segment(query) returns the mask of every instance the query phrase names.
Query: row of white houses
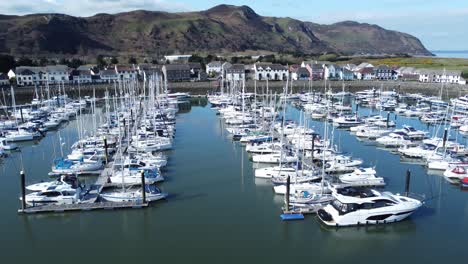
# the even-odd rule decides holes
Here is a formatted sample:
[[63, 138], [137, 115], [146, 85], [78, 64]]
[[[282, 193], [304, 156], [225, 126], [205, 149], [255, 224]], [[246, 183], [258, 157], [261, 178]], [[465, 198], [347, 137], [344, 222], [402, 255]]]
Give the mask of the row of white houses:
[[[117, 65], [94, 73], [92, 66], [81, 66], [74, 70], [64, 65], [55, 65], [40, 67], [21, 66], [9, 71], [8, 79], [15, 78], [18, 86], [24, 86], [49, 83], [88, 83], [111, 82], [125, 80], [132, 80], [156, 72], [169, 81], [186, 81], [193, 80], [198, 81], [206, 79], [206, 76], [222, 76], [228, 81], [240, 81], [248, 79], [276, 81], [286, 80], [288, 76], [293, 80], [343, 80], [347, 81], [354, 80], [390, 80], [413, 81], [436, 83], [466, 84], [466, 80], [462, 78], [460, 71], [417, 69], [410, 67], [390, 67], [386, 65], [375, 66], [369, 63], [339, 65], [327, 62], [313, 61], [305, 61], [300, 65], [285, 66], [280, 64], [262, 63], [256, 63], [252, 65], [236, 64], [225, 62], [215, 61], [206, 65], [206, 73], [202, 71], [202, 66], [198, 63], [169, 64], [160, 66], [144, 64], [128, 66]], [[0, 85], [9, 81], [1, 78]]]
[[282, 65], [278, 64], [266, 63], [256, 63], [252, 65], [237, 64], [233, 64], [226, 62], [215, 61], [207, 64], [206, 69], [206, 73], [209, 75], [219, 76], [222, 75], [227, 81], [236, 80], [244, 80], [247, 78], [252, 78], [258, 80], [266, 80], [275, 81], [286, 80], [290, 72], [289, 71], [287, 66]]
[[81, 66], [75, 70], [65, 65], [51, 65], [43, 67], [21, 66], [17, 67], [8, 72], [8, 78], [10, 79], [15, 78], [18, 86], [27, 86], [44, 84], [49, 83], [49, 84], [62, 83], [82, 83], [105, 82], [111, 82], [121, 80], [131, 80], [137, 78], [137, 69], [131, 66], [124, 66], [116, 65], [113, 67], [95, 73], [91, 66]]
[[234, 66], [227, 62], [215, 61], [207, 64], [206, 71], [208, 75], [220, 75], [222, 72], [227, 80], [236, 80], [240, 78], [249, 78], [259, 80], [284, 80], [289, 73], [292, 80], [343, 80], [347, 81], [352, 80], [393, 80], [426, 82], [441, 83], [466, 84], [466, 80], [461, 77], [462, 71], [451, 71], [437, 70], [417, 69], [410, 67], [391, 67], [387, 65], [379, 65], [375, 66], [369, 63], [365, 62], [358, 65], [351, 64], [339, 65], [328, 62], [318, 61], [305, 61], [298, 65], [292, 65], [288, 67], [282, 65], [259, 63], [244, 66], [245, 71], [243, 75], [238, 72], [242, 65], [237, 64], [235, 73], [228, 68]]

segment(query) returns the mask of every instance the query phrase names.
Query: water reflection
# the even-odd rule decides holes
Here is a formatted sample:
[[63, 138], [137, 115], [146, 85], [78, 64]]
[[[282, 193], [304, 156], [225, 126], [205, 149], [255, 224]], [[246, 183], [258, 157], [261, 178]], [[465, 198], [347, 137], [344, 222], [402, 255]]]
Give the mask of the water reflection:
[[352, 241], [363, 240], [400, 240], [403, 236], [407, 236], [415, 233], [417, 229], [417, 224], [410, 218], [404, 221], [389, 224], [379, 225], [356, 226], [337, 228], [339, 227], [333, 227], [327, 226], [323, 224], [319, 224], [321, 233], [331, 236], [340, 240], [340, 241], [344, 241], [348, 240]]

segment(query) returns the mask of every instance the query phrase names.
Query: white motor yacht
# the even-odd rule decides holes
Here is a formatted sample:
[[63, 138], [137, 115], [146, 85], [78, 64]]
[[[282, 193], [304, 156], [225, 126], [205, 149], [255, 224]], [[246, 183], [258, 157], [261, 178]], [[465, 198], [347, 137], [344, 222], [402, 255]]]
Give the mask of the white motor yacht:
[[264, 142], [266, 143], [256, 144], [258, 143], [253, 143], [246, 145], [246, 151], [250, 153], [257, 154], [262, 154], [279, 153], [281, 150], [281, 145], [282, 144], [278, 143]]
[[341, 226], [364, 225], [390, 223], [400, 221], [410, 216], [415, 211], [422, 206], [422, 202], [416, 199], [388, 192], [379, 192], [375, 190], [357, 191], [334, 191], [333, 196], [337, 199], [318, 211], [317, 215], [322, 222], [329, 226]]
[[330, 173], [344, 173], [353, 172], [357, 167], [362, 165], [363, 161], [358, 159], [353, 159], [350, 157], [342, 155], [337, 155], [330, 160], [326, 161], [325, 168], [325, 172]]
[[376, 140], [377, 143], [385, 147], [392, 148], [400, 147], [405, 146], [412, 144], [412, 142], [411, 141], [406, 139], [406, 136], [402, 133], [397, 132], [393, 132], [389, 134], [378, 138]]
[[350, 116], [345, 116], [339, 117], [334, 120], [333, 121], [333, 125], [339, 128], [348, 128], [360, 125], [361, 123], [362, 125], [362, 120], [356, 116], [354, 115]]
[[272, 153], [270, 154], [261, 154], [253, 155], [252, 158], [253, 162], [260, 163], [273, 163], [271, 164], [280, 163], [291, 163], [296, 162], [298, 158], [296, 155], [292, 154], [282, 153], [284, 154], [278, 153]]
[[421, 140], [425, 138], [427, 134], [427, 132], [418, 130], [417, 131], [414, 127], [405, 125], [402, 129], [397, 129], [393, 131], [396, 132], [400, 132], [408, 138], [408, 139], [413, 140]]
[[17, 145], [13, 143], [8, 143], [6, 139], [7, 138], [0, 138], [0, 150], [4, 150], [9, 151], [14, 150], [18, 148], [18, 145]]
[[412, 147], [414, 146], [407, 146], [401, 147], [397, 150], [400, 154], [410, 158], [426, 158], [435, 153], [437, 147], [433, 145], [429, 144], [423, 144], [423, 145]]
[[454, 164], [454, 166], [449, 166], [449, 168], [445, 170], [444, 175], [446, 177], [453, 180], [461, 180], [466, 177], [468, 177], [468, 172], [467, 167], [468, 169], [468, 164], [464, 163], [466, 164]]
[[381, 177], [376, 177], [376, 173], [375, 169], [371, 168], [356, 168], [352, 173], [340, 175], [339, 178], [342, 183], [349, 184], [355, 186], [381, 186], [385, 185], [385, 180]]
[[76, 189], [70, 188], [63, 188], [57, 187], [55, 188], [49, 188], [45, 190], [28, 194], [25, 197], [25, 201], [27, 205], [34, 206], [52, 204], [71, 204], [80, 202], [81, 187]]
[[31, 132], [24, 130], [20, 129], [18, 130], [12, 131], [8, 131], [5, 135], [5, 139], [7, 142], [11, 142], [28, 141], [35, 140], [33, 139], [39, 135], [35, 132]]

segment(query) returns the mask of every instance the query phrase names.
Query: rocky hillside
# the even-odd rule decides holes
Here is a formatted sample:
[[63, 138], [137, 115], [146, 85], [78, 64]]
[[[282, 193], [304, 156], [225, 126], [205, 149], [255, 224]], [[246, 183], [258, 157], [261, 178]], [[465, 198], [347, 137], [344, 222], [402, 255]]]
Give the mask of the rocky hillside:
[[246, 6], [220, 5], [205, 11], [181, 13], [174, 13], [147, 11], [137, 11], [115, 14], [98, 14], [94, 16], [82, 18], [59, 14], [35, 14], [23, 16], [12, 16], [0, 15], [0, 53], [9, 53], [14, 55], [63, 54], [151, 54], [165, 54], [177, 52], [207, 52], [211, 53], [228, 52], [238, 52], [248, 50], [313, 54], [333, 52], [349, 55], [359, 53], [386, 54], [409, 53], [415, 55], [432, 55], [417, 38], [404, 33], [384, 29], [378, 26], [353, 22], [345, 22], [328, 25], [323, 25], [286, 18], [262, 17]]

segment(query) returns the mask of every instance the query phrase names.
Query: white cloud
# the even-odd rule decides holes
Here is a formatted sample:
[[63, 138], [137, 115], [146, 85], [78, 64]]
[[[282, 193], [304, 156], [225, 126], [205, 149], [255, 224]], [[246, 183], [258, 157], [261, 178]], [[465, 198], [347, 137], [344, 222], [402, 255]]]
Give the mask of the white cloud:
[[187, 11], [190, 9], [187, 5], [178, 3], [174, 1], [164, 0], [32, 0], [15, 0], [10, 2], [6, 1], [0, 1], [0, 12], [4, 14], [11, 14], [20, 15], [34, 13], [63, 13], [76, 16], [90, 16], [99, 13], [113, 13], [124, 12], [139, 9], [165, 11]]

